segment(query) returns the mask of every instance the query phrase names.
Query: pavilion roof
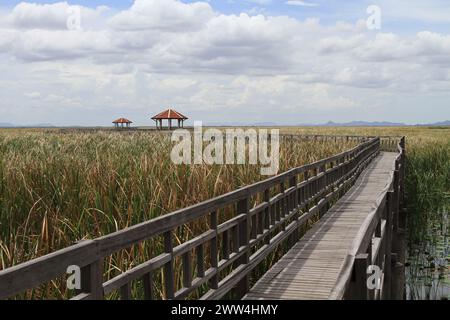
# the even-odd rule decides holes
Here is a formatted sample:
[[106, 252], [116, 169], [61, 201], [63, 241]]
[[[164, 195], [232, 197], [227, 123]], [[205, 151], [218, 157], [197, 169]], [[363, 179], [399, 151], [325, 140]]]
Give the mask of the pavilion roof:
[[112, 122], [116, 124], [127, 123], [133, 123], [133, 122], [125, 118], [120, 118], [114, 121]]
[[153, 117], [152, 118], [153, 120], [168, 119], [185, 120], [189, 119], [187, 117], [173, 109], [169, 109], [160, 113]]

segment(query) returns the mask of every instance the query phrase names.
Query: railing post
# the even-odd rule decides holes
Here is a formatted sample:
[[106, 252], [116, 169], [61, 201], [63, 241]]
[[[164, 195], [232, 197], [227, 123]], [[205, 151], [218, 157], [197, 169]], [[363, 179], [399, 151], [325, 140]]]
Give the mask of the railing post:
[[[285, 190], [285, 183], [284, 181], [280, 183], [280, 194], [283, 194], [283, 197], [279, 200], [277, 202], [277, 221], [281, 221], [282, 219], [286, 214], [286, 197], [284, 196]], [[282, 230], [285, 230], [285, 223], [282, 223], [281, 226]]]
[[320, 180], [320, 186], [318, 192], [321, 192], [326, 189], [327, 183], [326, 178], [327, 180], [326, 171], [326, 164], [325, 164], [321, 166], [319, 170], [321, 174], [322, 172], [323, 174], [323, 175]]
[[132, 299], [131, 284], [132, 283], [127, 283], [122, 286], [121, 285], [120, 292], [121, 300], [130, 300]]
[[191, 259], [191, 255], [189, 251], [182, 255], [183, 275], [183, 285], [185, 288], [189, 288], [192, 284], [192, 276]]
[[308, 183], [309, 177], [309, 170], [306, 170], [304, 173], [304, 181], [307, 182], [305, 186], [303, 187], [304, 191], [304, 199], [305, 203], [307, 200], [308, 202], [311, 197], [310, 187], [310, 183]]
[[[266, 189], [264, 192], [264, 203], [265, 201], [268, 205], [266, 209], [264, 210], [263, 217], [264, 217], [263, 222], [264, 227], [262, 227], [266, 230], [268, 230], [270, 229], [271, 221], [271, 212], [270, 214], [271, 209], [271, 205], [269, 204], [270, 200], [270, 189]], [[270, 236], [266, 236], [266, 237], [264, 240], [265, 243], [268, 244], [270, 243]]]
[[80, 293], [90, 293], [91, 297], [91, 300], [103, 300], [104, 296], [103, 291], [103, 259], [100, 259], [82, 268], [81, 269], [81, 286]]
[[318, 192], [318, 186], [319, 180], [317, 178], [319, 171], [317, 167], [316, 166], [313, 170], [314, 172], [314, 176], [316, 179], [314, 180], [313, 187], [313, 196], [316, 196]]
[[201, 278], [205, 276], [204, 257], [204, 246], [205, 245], [201, 244], [196, 248], [197, 264], [197, 277]]
[[173, 250], [172, 235], [172, 231], [167, 231], [164, 235], [164, 246], [165, 252], [171, 255], [171, 258], [169, 262], [168, 262], [164, 265], [165, 287], [166, 295], [166, 299], [171, 300], [175, 299], [174, 298], [174, 275]]
[[144, 294], [145, 300], [153, 300], [154, 296], [153, 279], [153, 272], [149, 272], [143, 276]]
[[355, 258], [354, 270], [355, 272], [355, 288], [354, 295], [353, 299], [360, 300], [368, 300], [369, 296], [368, 294], [367, 279], [367, 269], [369, 265], [369, 254], [366, 253], [362, 254], [358, 254]]
[[[297, 175], [295, 174], [290, 180], [289, 185], [290, 183], [290, 187], [295, 187], [295, 191], [291, 197], [291, 206], [292, 210], [296, 210], [297, 211], [295, 215], [294, 216], [294, 220], [297, 221], [299, 216], [298, 203], [299, 203], [298, 199], [299, 199], [298, 193], [299, 195], [299, 190], [297, 187]], [[298, 226], [294, 232], [293, 231], [292, 238], [292, 244], [295, 244], [299, 239], [299, 231]]]
[[212, 277], [210, 281], [210, 285], [211, 289], [218, 289], [219, 278], [218, 269], [217, 271], [218, 265], [218, 235], [217, 231], [218, 223], [218, 215], [216, 211], [215, 211], [210, 214], [210, 222], [211, 226], [210, 228], [215, 231], [215, 236], [210, 242], [210, 259], [211, 267], [216, 269], [216, 274]]
[[[250, 236], [250, 229], [249, 208], [249, 199], [245, 198], [237, 203], [237, 215], [246, 214], [247, 216], [245, 220], [240, 223], [239, 228], [239, 247], [245, 247], [245, 251], [243, 255], [238, 262], [241, 266], [249, 263], [250, 253], [250, 248], [249, 244]], [[241, 299], [249, 290], [249, 278], [247, 274], [236, 286], [236, 298]]]

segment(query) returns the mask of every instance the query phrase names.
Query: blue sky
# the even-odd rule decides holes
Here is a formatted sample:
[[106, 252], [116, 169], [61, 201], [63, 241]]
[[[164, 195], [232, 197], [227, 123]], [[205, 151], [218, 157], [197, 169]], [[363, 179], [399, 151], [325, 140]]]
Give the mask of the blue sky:
[[[157, 113], [167, 106], [171, 106], [195, 119], [210, 123], [235, 121], [234, 113], [244, 114], [246, 121], [288, 124], [360, 120], [371, 121], [388, 120], [407, 123], [432, 122], [450, 119], [450, 13], [450, 2], [446, 0], [377, 0], [327, 0], [290, 1], [284, 0], [215, 0], [200, 2], [192, 0], [81, 1], [35, 1], [27, 2], [3, 0], [0, 5], [0, 93], [0, 116], [4, 121], [17, 124], [50, 123], [57, 125], [109, 125], [111, 118], [127, 116], [139, 124], [148, 124], [148, 116]], [[368, 5], [377, 4], [381, 11], [381, 30], [369, 30], [366, 25]], [[69, 30], [67, 24], [75, 4], [81, 9], [80, 29]]]
[[[418, 15], [414, 15], [408, 16], [409, 7], [397, 1], [347, 0], [322, 0], [300, 1], [307, 5], [289, 5], [287, 0], [209, 0], [208, 3], [218, 12], [226, 14], [238, 14], [242, 12], [249, 12], [253, 14], [260, 13], [271, 15], [286, 15], [300, 19], [305, 19], [311, 17], [319, 18], [322, 23], [333, 23], [340, 20], [351, 22], [367, 17], [366, 9], [370, 5], [379, 5], [383, 11], [383, 23], [385, 29], [393, 32], [406, 33], [413, 33], [422, 30], [431, 28], [436, 31], [440, 31], [444, 32], [450, 29], [450, 22], [435, 21], [429, 17], [427, 12], [436, 12], [449, 9], [448, 1], [444, 0], [418, 1], [402, 1], [405, 3], [411, 3], [411, 7], [415, 7], [415, 3], [421, 3], [425, 9], [422, 16]], [[129, 8], [135, 0], [70, 0], [69, 3], [75, 5], [80, 5], [93, 8], [102, 5], [119, 10]], [[2, 0], [1, 6], [7, 8], [11, 8], [23, 1], [11, 0]], [[42, 4], [51, 4], [59, 2], [54, 0], [35, 0], [30, 2]], [[403, 5], [404, 15], [399, 16], [398, 13]], [[196, 0], [184, 0], [185, 3], [191, 3], [196, 2]]]

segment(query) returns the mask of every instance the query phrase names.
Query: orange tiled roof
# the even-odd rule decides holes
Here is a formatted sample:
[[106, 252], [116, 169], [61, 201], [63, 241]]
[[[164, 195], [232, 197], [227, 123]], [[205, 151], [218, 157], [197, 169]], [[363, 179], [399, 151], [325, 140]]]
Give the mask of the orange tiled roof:
[[112, 122], [115, 123], [119, 123], [117, 124], [126, 123], [133, 123], [133, 122], [125, 118], [120, 118]]
[[162, 112], [151, 118], [154, 120], [161, 119], [170, 119], [187, 120], [188, 118], [182, 114], [172, 109], [168, 109], [168, 110]]

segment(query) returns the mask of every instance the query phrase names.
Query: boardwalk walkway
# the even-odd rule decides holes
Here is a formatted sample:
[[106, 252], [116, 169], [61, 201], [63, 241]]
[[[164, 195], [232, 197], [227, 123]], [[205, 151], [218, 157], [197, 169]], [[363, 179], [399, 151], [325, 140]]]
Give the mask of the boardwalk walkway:
[[277, 299], [327, 299], [334, 298], [332, 293], [350, 258], [355, 257], [358, 236], [365, 221], [370, 218], [376, 208], [376, 202], [381, 192], [386, 188], [390, 175], [395, 168], [395, 159], [398, 153], [382, 152], [361, 175], [354, 186], [322, 218], [319, 222], [314, 225], [297, 244], [270, 269], [256, 284], [244, 298], [252, 300]]

